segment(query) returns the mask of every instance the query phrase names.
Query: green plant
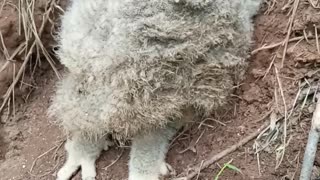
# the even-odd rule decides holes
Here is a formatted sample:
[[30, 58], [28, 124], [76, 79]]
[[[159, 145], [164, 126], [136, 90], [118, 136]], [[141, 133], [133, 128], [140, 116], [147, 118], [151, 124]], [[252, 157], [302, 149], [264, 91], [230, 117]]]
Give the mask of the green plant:
[[224, 164], [224, 165], [220, 170], [214, 179], [214, 180], [218, 180], [219, 178], [226, 168], [230, 169], [231, 170], [236, 171], [242, 174], [241, 170], [235, 166], [230, 163], [234, 160], [232, 158], [230, 161]]

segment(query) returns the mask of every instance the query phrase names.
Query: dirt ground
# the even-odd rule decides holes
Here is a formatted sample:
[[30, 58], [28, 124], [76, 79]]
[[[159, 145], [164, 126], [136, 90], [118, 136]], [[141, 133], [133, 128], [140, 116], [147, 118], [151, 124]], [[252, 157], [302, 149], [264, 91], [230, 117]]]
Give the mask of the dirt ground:
[[[214, 113], [210, 119], [200, 121], [191, 128], [180, 134], [171, 145], [167, 160], [173, 167], [178, 174], [231, 146], [259, 128], [263, 123], [270, 122], [269, 128], [257, 139], [251, 141], [231, 154], [226, 156], [203, 171], [198, 176], [198, 180], [206, 180], [213, 179], [223, 165], [231, 160], [233, 165], [240, 169], [241, 173], [227, 168], [219, 178], [225, 180], [259, 179], [264, 180], [289, 180], [298, 179], [314, 106], [313, 92], [319, 79], [318, 67], [320, 60], [320, 52], [317, 48], [316, 34], [320, 29], [320, 14], [318, 1], [310, 0], [300, 0], [292, 25], [291, 41], [286, 49], [278, 45], [270, 49], [268, 45], [283, 42], [286, 37], [295, 1], [277, 0], [279, 1], [267, 1], [255, 19], [254, 45], [252, 50], [264, 48], [254, 52], [250, 60], [250, 65], [245, 79], [231, 99], [232, 104], [228, 111]], [[21, 95], [23, 99], [15, 104], [16, 112], [8, 117], [8, 111], [4, 111], [1, 117], [0, 132], [0, 180], [48, 180], [55, 179], [56, 172], [61, 166], [66, 158], [63, 144], [65, 137], [61, 129], [52, 123], [54, 119], [48, 119], [46, 112], [55, 89], [55, 85], [58, 79], [48, 65], [38, 70], [27, 93]], [[97, 162], [98, 179], [115, 180], [126, 179], [129, 147], [113, 147], [110, 151], [104, 152]], [[19, 37], [15, 24], [18, 20], [16, 12], [9, 4], [2, 8], [0, 19], [0, 29], [8, 46], [10, 52], [24, 40]], [[315, 179], [320, 169], [320, 157], [318, 152], [314, 167], [313, 178]], [[39, 3], [34, 14], [41, 13], [44, 4]], [[59, 72], [64, 73], [63, 67], [57, 65]], [[62, 7], [66, 6], [66, 2], [62, 1]], [[73, 179], [80, 179], [79, 174]], [[280, 158], [283, 151], [285, 156]], [[14, 5], [19, 1], [12, 1]], [[283, 59], [283, 52], [287, 53]], [[51, 47], [51, 41], [47, 45]], [[45, 36], [44, 41], [49, 38]], [[304, 37], [308, 37], [307, 41]]]

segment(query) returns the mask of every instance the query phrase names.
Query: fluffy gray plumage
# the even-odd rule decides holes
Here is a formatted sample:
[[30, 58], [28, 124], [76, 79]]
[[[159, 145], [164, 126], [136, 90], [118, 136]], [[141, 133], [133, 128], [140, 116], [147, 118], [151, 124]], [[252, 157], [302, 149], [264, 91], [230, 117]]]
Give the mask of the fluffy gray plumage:
[[81, 167], [83, 180], [94, 180], [96, 175], [95, 162], [102, 150], [113, 144], [105, 140], [105, 134], [112, 134], [117, 140], [125, 140], [132, 139], [129, 166], [129, 180], [159, 180], [159, 176], [168, 173], [168, 166], [165, 160], [169, 141], [180, 127], [186, 123], [189, 119], [181, 118], [184, 113], [193, 111], [207, 115], [225, 105], [228, 97], [233, 91], [235, 85], [243, 78], [247, 65], [248, 52], [250, 48], [253, 28], [251, 18], [257, 11], [262, 0], [74, 0], [62, 19], [62, 27], [58, 38], [60, 47], [58, 54], [61, 61], [70, 71], [59, 84], [49, 111], [51, 115], [56, 117], [58, 121], [70, 136], [65, 147], [68, 154], [66, 162], [57, 175], [57, 180], [68, 180], [77, 169]]
[[183, 109], [194, 106], [206, 115], [224, 105], [235, 84], [240, 81], [245, 73], [253, 28], [251, 18], [258, 9], [261, 0], [125, 0], [121, 1], [115, 0], [74, 0], [63, 18], [61, 31], [59, 35], [60, 48], [58, 54], [61, 61], [70, 71], [60, 83], [49, 111], [51, 115], [55, 116], [67, 132], [80, 132], [89, 138], [100, 137], [107, 133], [111, 133], [118, 139], [127, 139], [154, 129], [166, 126], [168, 122], [184, 123], [181, 118]]

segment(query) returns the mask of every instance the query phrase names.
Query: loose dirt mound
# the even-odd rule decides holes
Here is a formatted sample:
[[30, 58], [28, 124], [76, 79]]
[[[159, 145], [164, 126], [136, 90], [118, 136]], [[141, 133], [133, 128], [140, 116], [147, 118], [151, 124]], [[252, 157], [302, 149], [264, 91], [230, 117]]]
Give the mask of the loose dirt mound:
[[[255, 20], [255, 37], [256, 42], [246, 80], [240, 85], [238, 91], [233, 97], [234, 106], [227, 111], [214, 113], [211, 119], [207, 119], [189, 129], [181, 132], [172, 144], [168, 157], [168, 163], [172, 165], [178, 175], [194, 165], [238, 142], [250, 133], [256, 131], [263, 123], [270, 122], [270, 126], [254, 141], [250, 142], [233, 153], [225, 157], [200, 173], [198, 179], [213, 179], [218, 173], [223, 163], [233, 160], [231, 164], [240, 169], [242, 173], [228, 169], [219, 177], [226, 180], [255, 179], [271, 180], [276, 179], [298, 179], [308, 132], [310, 127], [311, 116], [314, 109], [314, 91], [316, 91], [319, 78], [318, 65], [320, 58], [320, 52], [318, 40], [320, 13], [317, 1], [289, 1], [280, 0], [276, 1], [268, 1]], [[17, 104], [15, 116], [9, 116], [3, 115], [1, 121], [3, 127], [0, 131], [0, 177], [5, 180], [12, 179], [55, 179], [56, 172], [65, 160], [65, 152], [61, 146], [65, 138], [60, 129], [51, 123], [52, 119], [47, 118], [46, 113], [57, 79], [53, 71], [43, 68], [33, 77], [37, 87], [32, 86], [32, 94], [24, 95], [26, 102]], [[127, 178], [127, 165], [129, 148], [113, 148], [109, 151], [104, 153], [98, 161], [98, 179], [118, 180]], [[4, 6], [0, 19], [0, 28], [10, 53], [24, 41], [17, 34], [17, 23], [16, 12], [9, 6]], [[316, 176], [320, 165], [320, 159], [316, 159], [314, 170], [314, 176]], [[41, 1], [37, 1], [35, 14], [41, 14]], [[299, 2], [299, 6], [295, 9], [295, 2]], [[17, 6], [18, 1], [11, 2]], [[79, 180], [79, 174], [74, 178]], [[59, 67], [61, 73], [64, 69]], [[287, 48], [285, 42], [289, 42]], [[43, 43], [47, 44], [45, 38]]]

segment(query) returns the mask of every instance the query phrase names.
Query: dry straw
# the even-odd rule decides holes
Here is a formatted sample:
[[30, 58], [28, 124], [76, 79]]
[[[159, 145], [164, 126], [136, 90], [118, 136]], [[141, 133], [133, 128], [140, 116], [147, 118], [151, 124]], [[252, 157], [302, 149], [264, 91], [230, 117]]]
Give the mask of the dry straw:
[[62, 10], [58, 5], [60, 0], [48, 0], [46, 3], [45, 10], [42, 15], [42, 19], [38, 28], [37, 29], [36, 23], [40, 23], [35, 21], [35, 14], [36, 0], [18, 0], [17, 4], [8, 0], [5, 0], [0, 6], [0, 16], [6, 6], [13, 8], [18, 12], [18, 16], [19, 22], [18, 31], [19, 35], [24, 37], [24, 42], [20, 44], [12, 54], [9, 54], [5, 44], [4, 39], [0, 31], [0, 38], [1, 42], [0, 47], [3, 52], [6, 59], [6, 63], [4, 63], [3, 67], [0, 67], [0, 73], [9, 67], [10, 63], [14, 63], [18, 55], [22, 55], [25, 57], [22, 58], [23, 62], [20, 68], [15, 70], [16, 72], [12, 82], [3, 98], [3, 101], [0, 107], [0, 114], [7, 105], [12, 103], [9, 102], [12, 101], [14, 106], [14, 90], [15, 88], [23, 78], [26, 71], [26, 68], [31, 59], [35, 57], [36, 61], [34, 69], [41, 60], [40, 55], [44, 56], [45, 59], [50, 65], [58, 77], [60, 78], [60, 75], [56, 67], [52, 56], [46, 48], [41, 40], [45, 27], [50, 23], [54, 26], [54, 21], [50, 18], [55, 13], [55, 9]]

